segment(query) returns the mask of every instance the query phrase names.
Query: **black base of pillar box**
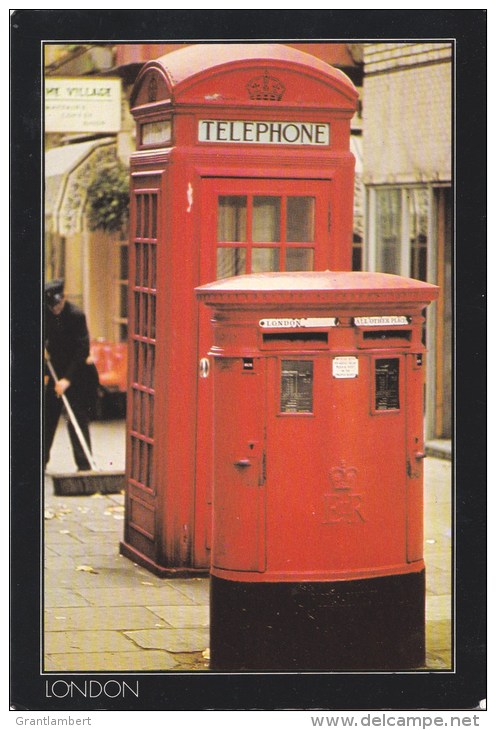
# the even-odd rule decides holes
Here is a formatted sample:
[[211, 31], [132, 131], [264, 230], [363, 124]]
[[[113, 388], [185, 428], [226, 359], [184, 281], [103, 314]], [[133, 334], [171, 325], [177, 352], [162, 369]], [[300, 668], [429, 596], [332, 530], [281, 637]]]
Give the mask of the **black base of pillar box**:
[[249, 583], [224, 580], [211, 575], [210, 618], [210, 669], [216, 671], [290, 671], [317, 671], [404, 670], [422, 668], [425, 663], [425, 571], [414, 573], [353, 581], [281, 583]]

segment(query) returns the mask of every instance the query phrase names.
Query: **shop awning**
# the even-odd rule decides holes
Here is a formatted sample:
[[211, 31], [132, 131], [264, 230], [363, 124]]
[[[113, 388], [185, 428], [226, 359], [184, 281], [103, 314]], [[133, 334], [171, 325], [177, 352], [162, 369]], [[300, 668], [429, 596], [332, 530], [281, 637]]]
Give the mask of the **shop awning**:
[[46, 230], [64, 236], [72, 235], [81, 231], [84, 208], [86, 203], [86, 190], [95, 170], [100, 166], [116, 159], [116, 142], [114, 138], [101, 138], [96, 140], [92, 140], [69, 144], [47, 150], [45, 154], [45, 192], [44, 205]]

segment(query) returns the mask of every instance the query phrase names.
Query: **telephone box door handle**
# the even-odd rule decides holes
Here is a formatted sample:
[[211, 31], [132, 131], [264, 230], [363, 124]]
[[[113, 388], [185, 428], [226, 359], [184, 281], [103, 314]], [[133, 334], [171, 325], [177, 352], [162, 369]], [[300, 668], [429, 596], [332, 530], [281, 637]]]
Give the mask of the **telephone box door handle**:
[[416, 460], [420, 460], [426, 458], [426, 453], [424, 452], [415, 452], [415, 454], [414, 455]]
[[234, 462], [234, 465], [240, 467], [247, 467], [251, 466], [251, 461], [245, 457]]

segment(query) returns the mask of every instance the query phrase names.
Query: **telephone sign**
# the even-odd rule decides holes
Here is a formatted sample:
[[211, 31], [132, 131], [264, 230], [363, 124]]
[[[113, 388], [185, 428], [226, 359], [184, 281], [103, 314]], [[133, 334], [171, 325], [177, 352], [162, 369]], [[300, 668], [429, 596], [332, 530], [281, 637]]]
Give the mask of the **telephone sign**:
[[328, 146], [330, 141], [330, 127], [329, 123], [262, 121], [200, 120], [198, 124], [198, 141], [203, 142], [246, 144], [264, 144]]

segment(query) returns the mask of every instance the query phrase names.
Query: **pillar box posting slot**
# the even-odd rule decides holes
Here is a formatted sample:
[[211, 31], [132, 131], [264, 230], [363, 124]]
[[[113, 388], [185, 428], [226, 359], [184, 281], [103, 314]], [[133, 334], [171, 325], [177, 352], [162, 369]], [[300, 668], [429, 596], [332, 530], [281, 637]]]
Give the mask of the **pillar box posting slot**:
[[425, 568], [423, 558], [423, 393], [426, 351], [422, 341], [423, 310], [437, 295], [437, 286], [393, 275], [353, 272], [248, 274], [197, 288], [198, 298], [213, 309], [212, 378], [214, 382], [214, 493], [211, 583], [211, 669], [231, 671], [405, 669], [423, 666], [425, 649], [424, 630]]
[[137, 78], [130, 105], [137, 127], [137, 151], [131, 156], [129, 346], [130, 378], [128, 399], [126, 521], [122, 552], [161, 576], [209, 570], [210, 554], [211, 492], [211, 379], [200, 377], [198, 362], [208, 354], [210, 331], [208, 311], [199, 312], [193, 288], [218, 278], [263, 271], [351, 268], [354, 157], [350, 151], [350, 120], [356, 108], [357, 92], [346, 76], [319, 59], [286, 46], [274, 44], [200, 44], [175, 51], [145, 65]]

